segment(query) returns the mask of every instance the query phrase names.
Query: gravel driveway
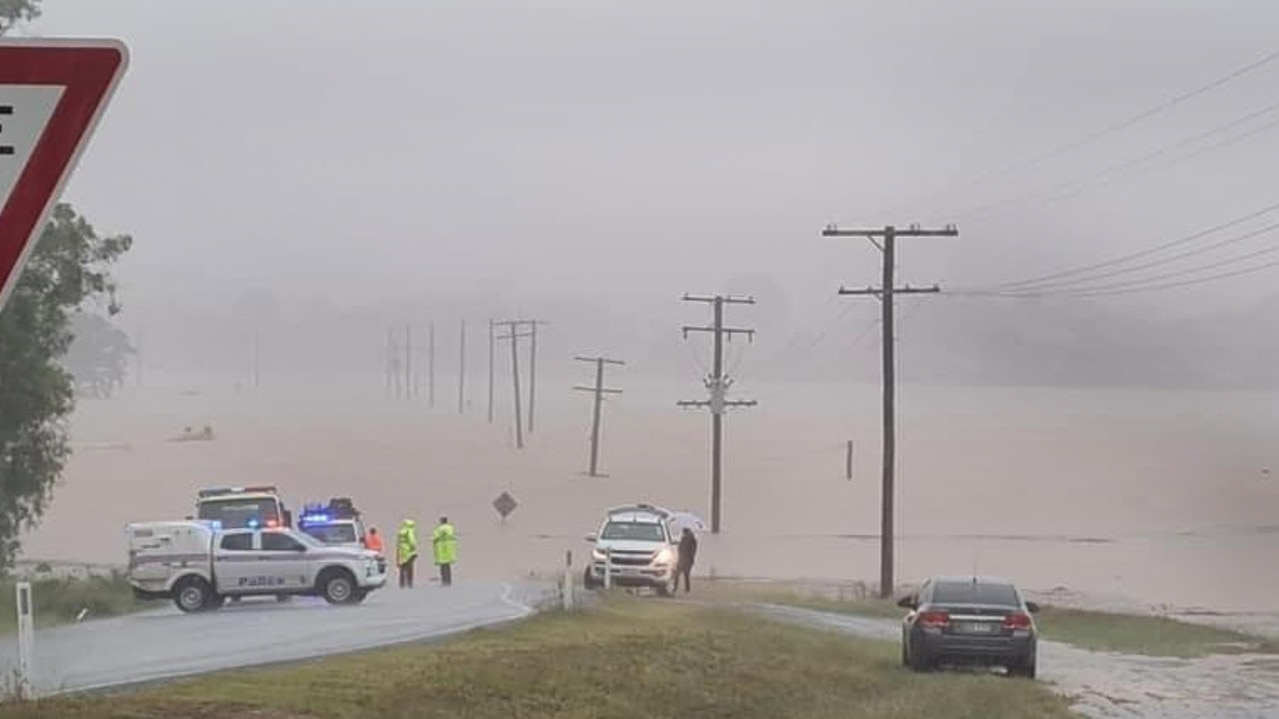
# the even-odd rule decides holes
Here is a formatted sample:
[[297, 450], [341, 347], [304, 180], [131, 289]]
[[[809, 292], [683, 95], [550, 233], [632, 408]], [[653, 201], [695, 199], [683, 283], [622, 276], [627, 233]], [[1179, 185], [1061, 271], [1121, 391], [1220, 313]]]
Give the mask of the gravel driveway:
[[[1158, 658], [1089, 651], [1042, 639], [1039, 645], [1039, 678], [1054, 690], [1072, 699], [1081, 715], [1098, 719], [1262, 719], [1279, 716], [1279, 658], [1271, 655], [1214, 656], [1197, 659]], [[771, 604], [755, 604], [754, 609], [778, 620], [865, 637], [895, 641], [901, 639], [898, 622], [822, 612]]]

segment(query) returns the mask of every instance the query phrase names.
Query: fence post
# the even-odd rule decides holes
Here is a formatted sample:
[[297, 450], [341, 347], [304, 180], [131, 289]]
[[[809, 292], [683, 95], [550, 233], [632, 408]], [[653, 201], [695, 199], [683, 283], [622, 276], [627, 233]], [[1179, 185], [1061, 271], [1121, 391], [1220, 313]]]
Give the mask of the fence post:
[[22, 700], [34, 699], [33, 671], [34, 667], [34, 638], [33, 605], [30, 582], [23, 581], [16, 584], [16, 600], [18, 627], [18, 661], [17, 692], [18, 698]]

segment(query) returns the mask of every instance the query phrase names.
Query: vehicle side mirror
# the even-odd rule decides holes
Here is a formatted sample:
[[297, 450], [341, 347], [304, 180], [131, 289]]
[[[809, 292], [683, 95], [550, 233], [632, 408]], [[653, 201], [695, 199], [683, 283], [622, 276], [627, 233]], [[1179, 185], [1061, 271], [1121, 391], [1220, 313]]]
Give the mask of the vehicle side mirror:
[[1025, 601], [1027, 611], [1033, 614], [1041, 611], [1041, 608], [1039, 604], [1033, 601]]
[[589, 543], [596, 543], [598, 538], [595, 534], [589, 534], [585, 536], [585, 541]]
[[917, 608], [917, 599], [913, 596], [905, 596], [897, 602], [897, 606], [899, 607], [913, 610]]

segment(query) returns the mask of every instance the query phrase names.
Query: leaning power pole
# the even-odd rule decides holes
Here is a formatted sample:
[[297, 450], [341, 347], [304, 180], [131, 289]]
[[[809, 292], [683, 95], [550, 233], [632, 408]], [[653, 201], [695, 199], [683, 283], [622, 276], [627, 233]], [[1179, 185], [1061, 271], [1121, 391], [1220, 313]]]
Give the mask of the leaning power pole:
[[610, 359], [603, 357], [587, 358], [589, 357], [574, 357], [578, 361], [595, 363], [596, 367], [595, 383], [593, 387], [575, 386], [574, 390], [593, 392], [594, 396], [590, 454], [590, 463], [588, 475], [594, 477], [604, 476], [597, 473], [599, 439], [602, 401], [605, 394], [620, 394], [623, 390], [606, 388], [603, 385], [604, 364], [625, 365], [623, 361]]
[[941, 292], [938, 285], [926, 288], [894, 287], [895, 253], [895, 239], [899, 237], [957, 237], [958, 232], [954, 225], [949, 225], [941, 229], [921, 229], [917, 224], [903, 230], [890, 225], [880, 229], [842, 230], [829, 224], [822, 232], [822, 237], [866, 237], [881, 251], [883, 258], [881, 287], [852, 290], [840, 287], [838, 294], [845, 295], [873, 296], [880, 300], [882, 313], [883, 441], [881, 504], [881, 552], [880, 597], [889, 599], [894, 589], [894, 532], [895, 412], [894, 306], [894, 297], [898, 294], [916, 294]]
[[712, 371], [704, 382], [709, 394], [709, 399], [704, 401], [678, 401], [680, 407], [706, 407], [710, 410], [712, 419], [711, 469], [711, 532], [719, 534], [721, 523], [722, 471], [722, 457], [723, 415], [728, 407], [753, 406], [757, 404], [756, 400], [730, 401], [725, 398], [732, 382], [723, 372], [723, 342], [725, 337], [731, 338], [735, 334], [745, 334], [753, 341], [754, 329], [723, 327], [723, 309], [725, 304], [754, 304], [754, 299], [750, 297], [743, 298], [719, 295], [709, 296], [696, 296], [685, 294], [682, 301], [712, 303], [714, 312], [712, 326], [706, 327], [683, 326], [682, 330], [685, 340], [690, 332], [711, 332], [714, 337], [714, 355]]

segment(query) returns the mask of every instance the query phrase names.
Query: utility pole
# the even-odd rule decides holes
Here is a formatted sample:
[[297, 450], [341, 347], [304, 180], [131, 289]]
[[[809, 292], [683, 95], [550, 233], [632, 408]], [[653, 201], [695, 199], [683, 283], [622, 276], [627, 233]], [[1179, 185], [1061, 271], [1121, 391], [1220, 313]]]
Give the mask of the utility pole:
[[509, 334], [496, 338], [501, 341], [509, 340], [511, 344], [511, 355], [514, 398], [514, 410], [516, 441], [516, 446], [520, 449], [524, 448], [523, 420], [521, 408], [521, 397], [518, 362], [518, 337], [531, 336], [528, 332], [521, 333], [518, 328], [525, 322], [520, 320], [495, 322], [494, 325], [502, 325], [509, 328]]
[[725, 398], [733, 381], [723, 373], [723, 342], [725, 337], [731, 338], [734, 334], [746, 334], [752, 342], [755, 330], [723, 327], [723, 312], [725, 304], [755, 304], [752, 297], [736, 297], [720, 295], [708, 296], [696, 296], [685, 294], [682, 301], [712, 303], [714, 312], [713, 326], [705, 327], [684, 326], [682, 330], [685, 340], [690, 332], [711, 332], [714, 337], [714, 355], [712, 373], [703, 381], [709, 393], [709, 400], [699, 401], [678, 401], [678, 407], [705, 407], [710, 409], [712, 420], [711, 471], [711, 530], [713, 534], [719, 534], [721, 523], [723, 414], [728, 407], [743, 407], [757, 405], [756, 400], [730, 401]]
[[883, 258], [881, 286], [855, 290], [840, 288], [839, 295], [873, 296], [880, 300], [882, 313], [883, 439], [881, 518], [881, 554], [880, 597], [889, 599], [894, 589], [894, 524], [895, 420], [894, 298], [898, 294], [938, 293], [941, 289], [936, 285], [926, 288], [894, 287], [895, 255], [895, 239], [899, 237], [958, 237], [958, 231], [952, 224], [940, 229], [921, 229], [917, 224], [903, 230], [890, 225], [880, 229], [865, 229], [843, 230], [829, 224], [822, 232], [822, 237], [866, 237], [881, 251]]
[[458, 413], [463, 415], [465, 406], [466, 341], [466, 322], [464, 318], [460, 323], [459, 362], [458, 406]]
[[412, 329], [411, 324], [406, 323], [405, 330], [405, 368], [404, 373], [406, 392], [405, 391], [406, 399], [410, 399], [416, 396], [416, 384], [413, 372], [412, 357]]
[[621, 389], [610, 389], [603, 386], [604, 364], [625, 365], [623, 361], [610, 359], [603, 357], [587, 358], [589, 357], [575, 357], [576, 361], [591, 362], [596, 363], [595, 387], [574, 386], [574, 390], [594, 392], [594, 401], [591, 438], [589, 476], [595, 477], [604, 476], [597, 473], [599, 437], [603, 396], [607, 393], [616, 394], [622, 393]]
[[528, 433], [532, 435], [534, 428], [534, 413], [536, 378], [537, 327], [540, 324], [549, 324], [549, 322], [540, 320], [528, 320], [523, 321], [530, 326], [530, 352], [528, 425]]
[[491, 318], [488, 323], [488, 385], [487, 408], [487, 420], [491, 425], [494, 420], [494, 414], [495, 342], [495, 322]]
[[431, 322], [428, 327], [428, 398], [429, 406], [434, 407], [435, 401], [435, 323]]

